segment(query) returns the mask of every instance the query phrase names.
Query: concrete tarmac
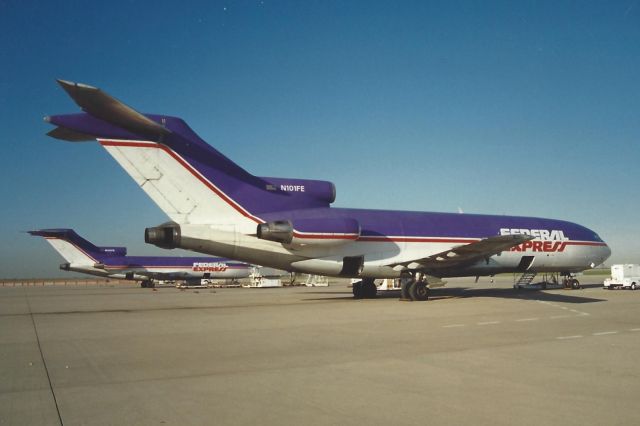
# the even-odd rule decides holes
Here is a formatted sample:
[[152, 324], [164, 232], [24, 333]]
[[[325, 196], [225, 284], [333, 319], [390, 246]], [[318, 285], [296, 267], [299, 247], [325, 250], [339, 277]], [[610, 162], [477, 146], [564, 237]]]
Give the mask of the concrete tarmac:
[[0, 425], [214, 424], [219, 425], [387, 425], [394, 424], [553, 425], [640, 424], [637, 399], [640, 394], [640, 291], [608, 291], [601, 288], [602, 277], [584, 277], [582, 290], [515, 291], [506, 277], [492, 284], [485, 278], [475, 285], [472, 279], [451, 279], [445, 288], [433, 290], [429, 302], [400, 302], [394, 294], [371, 300], [353, 300], [344, 281], [326, 288], [226, 289], [207, 290], [145, 289], [131, 287], [30, 287], [0, 288]]

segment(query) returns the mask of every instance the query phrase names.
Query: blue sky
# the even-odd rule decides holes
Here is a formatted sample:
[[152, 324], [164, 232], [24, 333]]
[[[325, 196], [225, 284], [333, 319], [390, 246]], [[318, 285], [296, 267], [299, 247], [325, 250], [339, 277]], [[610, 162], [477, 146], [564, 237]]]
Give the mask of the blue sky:
[[414, 210], [527, 215], [558, 218], [577, 222], [597, 231], [613, 248], [612, 262], [640, 262], [638, 226], [640, 166], [640, 1], [428, 2], [313, 1], [99, 2], [10, 1], [0, 1], [0, 114], [3, 129], [0, 168], [2, 175], [0, 221], [4, 241], [0, 246], [0, 277], [66, 276], [56, 269], [61, 260], [45, 242], [20, 232], [34, 228], [71, 227], [99, 245], [127, 245], [131, 254], [174, 254], [143, 244], [143, 229], [167, 219], [97, 143], [71, 144], [47, 138], [43, 115], [79, 111], [54, 80], [60, 78], [95, 85], [143, 112], [170, 114], [184, 118], [204, 139], [255, 175], [329, 179], [337, 185], [336, 206]]

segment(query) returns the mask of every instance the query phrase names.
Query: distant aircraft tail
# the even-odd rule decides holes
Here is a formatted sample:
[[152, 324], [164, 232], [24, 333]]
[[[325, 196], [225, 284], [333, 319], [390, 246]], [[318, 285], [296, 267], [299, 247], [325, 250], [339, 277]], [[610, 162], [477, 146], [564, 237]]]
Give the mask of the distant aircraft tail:
[[71, 265], [92, 265], [103, 263], [106, 258], [121, 256], [126, 256], [126, 248], [122, 247], [98, 247], [80, 236], [73, 229], [45, 229], [39, 230], [29, 231], [29, 234], [45, 238], [64, 259]]
[[45, 120], [59, 127], [47, 134], [53, 137], [70, 141], [98, 140], [101, 144], [153, 200], [175, 223], [184, 224], [234, 225], [239, 232], [255, 232], [256, 224], [266, 222], [260, 218], [260, 214], [278, 211], [329, 206], [335, 199], [335, 188], [331, 182], [296, 179], [263, 178], [252, 175], [206, 143], [180, 118], [161, 115], [142, 114], [94, 87], [58, 80], [59, 84], [84, 111], [83, 113], [45, 117]]

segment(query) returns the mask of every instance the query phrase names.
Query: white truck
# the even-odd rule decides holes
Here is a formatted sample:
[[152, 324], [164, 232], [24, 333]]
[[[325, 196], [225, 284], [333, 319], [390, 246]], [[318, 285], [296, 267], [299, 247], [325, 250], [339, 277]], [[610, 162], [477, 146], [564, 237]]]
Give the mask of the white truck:
[[640, 286], [640, 265], [636, 264], [620, 264], [611, 266], [611, 278], [604, 279], [604, 288], [607, 289], [621, 288], [634, 290]]

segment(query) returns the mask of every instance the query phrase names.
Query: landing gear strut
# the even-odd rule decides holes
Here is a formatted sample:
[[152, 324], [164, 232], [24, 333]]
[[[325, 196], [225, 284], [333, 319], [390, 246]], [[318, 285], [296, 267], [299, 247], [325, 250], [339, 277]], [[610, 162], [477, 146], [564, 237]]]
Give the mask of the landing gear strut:
[[426, 281], [420, 273], [417, 277], [411, 277], [411, 279], [406, 279], [402, 281], [401, 286], [401, 300], [412, 301], [424, 301], [428, 300], [430, 291]]
[[353, 283], [353, 292], [354, 298], [358, 299], [362, 299], [375, 298], [377, 294], [377, 288], [375, 284], [374, 279], [370, 278], [364, 278], [363, 280]]
[[578, 289], [582, 288], [579, 282], [573, 275], [569, 274], [564, 277], [562, 281], [565, 288]]

